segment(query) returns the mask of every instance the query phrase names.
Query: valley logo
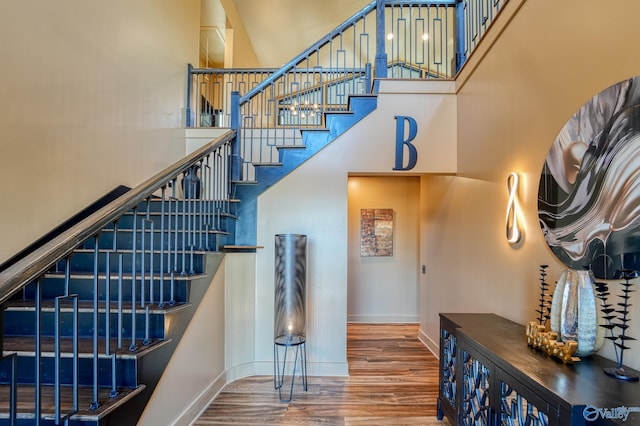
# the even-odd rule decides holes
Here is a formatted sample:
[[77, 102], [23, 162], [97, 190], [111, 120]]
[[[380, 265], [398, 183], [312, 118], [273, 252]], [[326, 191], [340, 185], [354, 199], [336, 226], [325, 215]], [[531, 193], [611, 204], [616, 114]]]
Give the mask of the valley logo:
[[596, 421], [600, 418], [605, 419], [619, 420], [626, 421], [628, 417], [631, 412], [640, 412], [640, 407], [626, 407], [624, 406], [612, 408], [599, 408], [591, 405], [587, 405], [583, 411], [583, 416], [585, 420], [590, 421]]

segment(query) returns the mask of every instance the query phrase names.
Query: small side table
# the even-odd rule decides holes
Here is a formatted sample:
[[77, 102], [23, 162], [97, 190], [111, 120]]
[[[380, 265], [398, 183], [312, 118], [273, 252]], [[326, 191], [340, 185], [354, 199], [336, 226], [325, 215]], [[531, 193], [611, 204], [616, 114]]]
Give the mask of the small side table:
[[[303, 388], [306, 392], [308, 388], [307, 383], [306, 354], [306, 341], [305, 336], [297, 335], [285, 335], [274, 338], [274, 388], [279, 390], [279, 397], [281, 402], [290, 402], [292, 398], [294, 382], [299, 358]], [[289, 348], [294, 349], [294, 361], [291, 374], [291, 385], [288, 399], [283, 399], [282, 394], [282, 389], [284, 382], [287, 359], [287, 355]], [[281, 347], [284, 347], [284, 355], [281, 368], [279, 355]]]

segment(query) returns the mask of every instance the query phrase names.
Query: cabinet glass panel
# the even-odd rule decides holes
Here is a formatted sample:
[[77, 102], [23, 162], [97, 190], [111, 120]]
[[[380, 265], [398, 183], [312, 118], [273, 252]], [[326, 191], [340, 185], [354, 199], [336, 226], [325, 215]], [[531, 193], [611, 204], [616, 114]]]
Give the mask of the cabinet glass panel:
[[450, 333], [446, 329], [442, 329], [442, 349], [441, 360], [442, 374], [440, 386], [441, 388], [441, 395], [444, 396], [451, 406], [455, 408], [456, 406], [456, 348], [456, 337]]
[[490, 424], [490, 409], [489, 386], [490, 370], [478, 360], [474, 358], [467, 352], [463, 350], [462, 353], [463, 358], [462, 401], [461, 423], [466, 426], [481, 426]]
[[548, 416], [527, 400], [507, 384], [501, 381], [500, 384], [501, 387], [500, 392], [501, 398], [500, 407], [500, 422], [502, 426], [544, 426], [548, 425]]

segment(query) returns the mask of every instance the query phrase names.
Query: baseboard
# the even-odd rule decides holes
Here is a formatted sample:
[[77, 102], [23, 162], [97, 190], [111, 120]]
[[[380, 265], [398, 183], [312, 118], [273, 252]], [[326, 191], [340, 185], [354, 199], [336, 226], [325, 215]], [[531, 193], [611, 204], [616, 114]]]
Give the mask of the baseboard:
[[187, 426], [193, 423], [210, 404], [228, 382], [226, 376], [226, 372], [223, 372], [210, 383], [176, 419], [171, 425], [174, 426]]
[[419, 323], [420, 319], [418, 315], [348, 315], [347, 320], [350, 323], [387, 323], [391, 324], [408, 323]]
[[308, 372], [309, 376], [347, 376], [349, 375], [347, 362], [325, 362], [319, 363], [308, 363]]
[[439, 359], [439, 343], [434, 342], [431, 338], [420, 329], [418, 333], [418, 338], [425, 346], [435, 357]]
[[[249, 377], [257, 375], [261, 375], [257, 368], [258, 363], [254, 362], [249, 362], [243, 364], [237, 365], [230, 368], [225, 371], [226, 374], [227, 384], [243, 378]], [[273, 374], [271, 369], [271, 374]]]

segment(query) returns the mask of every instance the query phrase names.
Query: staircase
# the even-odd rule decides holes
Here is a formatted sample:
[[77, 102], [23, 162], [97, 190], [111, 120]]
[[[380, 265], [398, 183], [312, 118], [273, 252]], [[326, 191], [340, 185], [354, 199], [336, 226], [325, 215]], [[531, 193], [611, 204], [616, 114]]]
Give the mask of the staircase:
[[255, 180], [236, 181], [235, 197], [241, 201], [237, 207], [237, 220], [235, 232], [235, 240], [237, 245], [255, 246], [256, 240], [257, 197], [333, 141], [377, 108], [377, 96], [370, 94], [349, 95], [348, 111], [325, 112], [324, 117], [325, 128], [300, 128], [302, 144], [297, 146], [285, 145], [275, 146], [278, 151], [278, 162], [253, 164], [255, 171]]
[[[73, 247], [70, 253], [56, 260], [36, 279], [31, 281], [4, 303], [4, 315], [0, 315], [2, 358], [0, 362], [0, 424], [14, 424], [133, 425], [140, 416], [198, 303], [192, 296], [208, 286], [215, 271], [205, 269], [206, 264], [218, 265], [207, 258], [217, 257], [219, 262], [224, 251], [255, 251], [257, 197], [376, 108], [376, 96], [361, 95], [352, 98], [350, 111], [325, 114], [326, 129], [301, 130], [303, 145], [279, 149], [279, 163], [254, 165], [256, 180], [231, 182], [217, 189], [216, 160], [231, 156], [228, 147], [214, 154], [204, 149], [184, 159], [181, 166], [149, 195]], [[194, 164], [202, 170], [202, 187], [190, 189], [198, 198], [180, 198], [181, 181], [194, 170]], [[13, 394], [17, 400], [15, 415], [12, 403]], [[228, 170], [229, 164], [224, 160], [221, 170]]]
[[[207, 285], [204, 267], [207, 252], [216, 250], [218, 239], [224, 239], [226, 232], [217, 230], [197, 231], [182, 220], [203, 221], [202, 215], [190, 216], [183, 214], [185, 208], [198, 212], [205, 211], [201, 200], [183, 200], [162, 214], [162, 201], [151, 199], [125, 214], [117, 223], [106, 226], [97, 237], [91, 238], [80, 245], [66, 258], [60, 260], [38, 280], [30, 283], [5, 305], [4, 317], [3, 356], [15, 355], [0, 361], [0, 424], [9, 424], [10, 381], [14, 361], [17, 378], [17, 424], [36, 424], [35, 417], [41, 418], [38, 424], [58, 424], [70, 415], [71, 424], [135, 424], [177, 342], [182, 330], [167, 325], [187, 323], [194, 310], [190, 296], [194, 285]], [[177, 221], [177, 227], [168, 228], [161, 234], [161, 222]], [[39, 414], [35, 406], [36, 392], [41, 401]], [[40, 390], [35, 387], [37, 374], [41, 377]], [[36, 347], [36, 336], [40, 334], [39, 348]], [[74, 398], [74, 380], [78, 393]], [[61, 349], [56, 356], [56, 345]]]

